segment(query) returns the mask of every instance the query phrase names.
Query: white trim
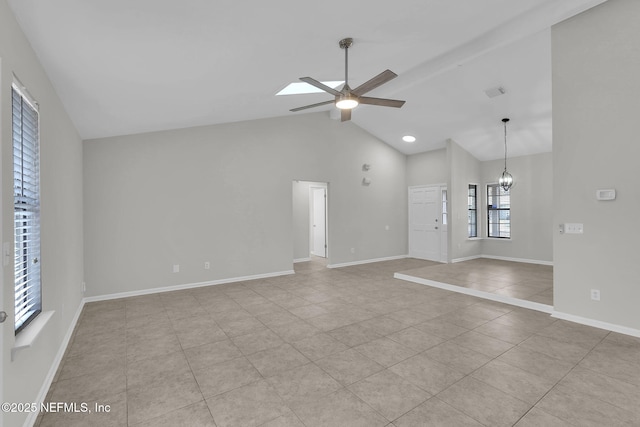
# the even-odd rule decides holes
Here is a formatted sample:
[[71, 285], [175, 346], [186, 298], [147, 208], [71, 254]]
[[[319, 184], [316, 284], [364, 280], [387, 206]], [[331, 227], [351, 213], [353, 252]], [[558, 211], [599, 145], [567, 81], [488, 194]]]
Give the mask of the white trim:
[[408, 189], [424, 188], [429, 187], [447, 187], [447, 184], [445, 183], [437, 183], [433, 184], [424, 184], [420, 185], [408, 186]]
[[371, 263], [386, 261], [408, 258], [408, 255], [400, 255], [398, 256], [394, 256], [381, 258], [356, 261], [344, 263], [334, 264], [327, 265], [327, 268], [339, 268], [343, 267], [359, 265]]
[[636, 337], [640, 337], [640, 330], [623, 326], [600, 321], [557, 311], [554, 310], [551, 314], [551, 317], [569, 321], [576, 323], [610, 331], [632, 336]]
[[478, 290], [444, 283], [416, 277], [399, 273], [395, 273], [394, 278], [424, 285], [473, 296], [498, 302], [509, 304], [550, 314], [553, 313], [553, 307], [549, 305], [539, 303], [510, 297]]
[[39, 104], [36, 100], [28, 90], [17, 77], [14, 73], [13, 75], [13, 81], [12, 86], [22, 97], [26, 99], [30, 106], [39, 114]]
[[507, 257], [488, 255], [481, 255], [482, 258], [509, 261], [543, 265], [553, 266], [553, 261], [548, 261], [528, 259], [518, 258]]
[[[82, 299], [79, 305], [68, 329], [63, 339], [55, 358], [54, 359], [37, 396], [35, 402], [39, 405], [44, 402], [62, 360], [66, 352], [72, 336], [81, 314], [85, 303], [85, 299]], [[26, 426], [33, 426], [40, 412], [36, 411], [28, 414], [24, 424]]]
[[294, 265], [296, 263], [306, 262], [311, 261], [311, 258], [309, 257], [305, 258], [301, 258], [295, 259], [293, 261]]
[[452, 258], [451, 263], [455, 263], [473, 260], [475, 259], [482, 258], [482, 256], [480, 255], [474, 255], [472, 256], [466, 257], [453, 259]]
[[549, 261], [537, 260], [520, 258], [506, 257], [490, 255], [486, 255], [475, 255], [467, 257], [453, 259], [450, 263], [455, 263], [467, 261], [482, 258], [499, 260], [524, 263], [543, 265], [553, 266], [553, 262]]
[[111, 294], [89, 297], [84, 298], [84, 302], [92, 302], [109, 300], [137, 296], [174, 291], [179, 290], [209, 286], [252, 280], [268, 278], [286, 275], [295, 274], [293, 270], [284, 271], [232, 278], [222, 279], [211, 281], [186, 284], [147, 289]]
[[40, 313], [21, 331], [18, 334], [15, 338], [14, 344], [11, 350], [11, 361], [15, 361], [15, 354], [20, 350], [31, 347], [37, 338], [43, 330], [55, 312], [56, 311], [45, 311]]

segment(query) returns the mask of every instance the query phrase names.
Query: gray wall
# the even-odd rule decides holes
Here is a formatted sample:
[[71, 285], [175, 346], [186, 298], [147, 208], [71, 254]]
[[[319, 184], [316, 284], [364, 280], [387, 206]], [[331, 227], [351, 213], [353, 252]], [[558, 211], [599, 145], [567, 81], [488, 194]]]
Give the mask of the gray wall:
[[[640, 33], [637, 26], [640, 21], [640, 2], [636, 0], [611, 0], [557, 25], [552, 28], [554, 168], [554, 225], [569, 222], [584, 223], [584, 235], [564, 235], [554, 232], [554, 293], [555, 309], [561, 312], [633, 328], [640, 329], [640, 312], [637, 305], [640, 300], [640, 265], [638, 258], [640, 195], [638, 182], [640, 91]], [[595, 200], [596, 189], [616, 188], [617, 200], [607, 202]], [[590, 301], [590, 289], [600, 289], [601, 302]]]
[[[2, 191], [2, 241], [13, 247], [13, 181], [12, 172], [11, 95], [12, 73], [16, 75], [40, 104], [41, 190], [41, 244], [43, 311], [56, 311], [32, 347], [19, 351], [14, 362], [10, 358], [10, 350], [14, 345], [13, 322], [13, 270], [12, 261], [2, 269], [2, 309], [8, 313], [10, 320], [3, 324], [2, 354], [3, 358], [2, 375], [3, 400], [7, 402], [35, 402], [59, 351], [81, 301], [81, 287], [83, 278], [82, 207], [82, 142], [30, 46], [26, 40], [5, 0], [0, 0], [0, 108]], [[4, 426], [15, 426], [23, 424], [28, 414], [4, 413]]]
[[447, 183], [449, 176], [449, 172], [447, 160], [447, 149], [440, 149], [412, 155], [407, 157], [407, 186], [414, 186]]
[[[407, 254], [406, 157], [353, 124], [331, 120], [326, 113], [303, 115], [86, 141], [84, 146], [85, 220], [85, 267], [88, 296], [96, 296], [240, 277], [290, 271], [294, 257], [292, 181], [303, 177], [310, 181], [329, 182], [329, 235], [331, 264], [336, 264]], [[360, 184], [365, 175], [372, 180], [370, 187]], [[172, 264], [180, 264], [180, 273], [172, 273]], [[369, 172], [362, 172], [364, 162], [372, 165]], [[212, 262], [210, 271], [203, 268], [204, 261]]]
[[[510, 191], [512, 207], [511, 212], [511, 226], [512, 238], [508, 240], [504, 239], [485, 239], [482, 243], [482, 249], [483, 255], [547, 262], [553, 262], [553, 206], [552, 153], [531, 155], [509, 158], [507, 163], [508, 171], [514, 176], [514, 185]], [[486, 183], [496, 183], [504, 168], [504, 159], [481, 162], [482, 178], [481, 185], [482, 197], [478, 205], [483, 208], [479, 220], [482, 224], [482, 231], [486, 236]]]
[[449, 260], [479, 256], [482, 252], [482, 240], [468, 240], [468, 186], [471, 182], [480, 184], [481, 168], [482, 163], [452, 140], [447, 140], [447, 155], [450, 171], [450, 176], [448, 188], [450, 218], [449, 227]]

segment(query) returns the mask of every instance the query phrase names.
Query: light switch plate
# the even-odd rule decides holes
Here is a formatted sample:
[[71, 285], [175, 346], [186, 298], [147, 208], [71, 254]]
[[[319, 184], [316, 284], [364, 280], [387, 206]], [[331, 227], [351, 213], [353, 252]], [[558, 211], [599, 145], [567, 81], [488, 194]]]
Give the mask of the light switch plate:
[[597, 200], [606, 201], [608, 201], [615, 200], [616, 196], [616, 190], [614, 189], [598, 189], [596, 193], [596, 196]]
[[584, 228], [582, 223], [565, 223], [564, 226], [564, 232], [567, 234], [583, 234]]

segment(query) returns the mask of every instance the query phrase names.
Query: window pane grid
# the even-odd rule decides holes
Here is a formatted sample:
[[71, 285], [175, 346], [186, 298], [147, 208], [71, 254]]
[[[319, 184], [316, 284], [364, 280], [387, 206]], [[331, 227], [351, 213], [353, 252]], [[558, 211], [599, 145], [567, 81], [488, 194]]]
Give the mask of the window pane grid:
[[477, 185], [469, 184], [468, 189], [468, 237], [477, 237]]
[[487, 233], [488, 237], [503, 238], [511, 238], [510, 221], [510, 193], [501, 188], [498, 184], [491, 184], [487, 186], [487, 216], [488, 222], [487, 227]]

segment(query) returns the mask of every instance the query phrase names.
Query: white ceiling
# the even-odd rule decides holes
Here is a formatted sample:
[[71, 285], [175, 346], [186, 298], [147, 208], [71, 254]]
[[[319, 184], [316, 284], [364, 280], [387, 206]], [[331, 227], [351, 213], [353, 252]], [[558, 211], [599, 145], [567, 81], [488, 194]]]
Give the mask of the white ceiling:
[[[503, 157], [502, 117], [509, 117], [509, 156], [551, 151], [551, 97], [550, 26], [606, 0], [396, 0], [392, 1], [332, 0], [311, 3], [297, 0], [245, 1], [219, 0], [7, 0], [82, 137], [86, 139], [297, 114], [288, 109], [333, 98], [327, 94], [274, 96], [281, 88], [305, 75], [321, 80], [343, 80], [344, 53], [337, 44], [344, 37], [354, 37], [354, 46], [349, 50], [350, 86], [355, 87], [387, 68], [400, 76], [367, 95], [407, 100], [403, 109], [361, 106], [353, 110], [353, 122], [404, 153], [411, 154], [443, 147], [447, 138], [452, 138], [482, 161]], [[483, 90], [499, 86], [506, 88], [506, 94], [489, 100]], [[419, 139], [413, 144], [401, 142], [402, 135], [413, 134]]]

